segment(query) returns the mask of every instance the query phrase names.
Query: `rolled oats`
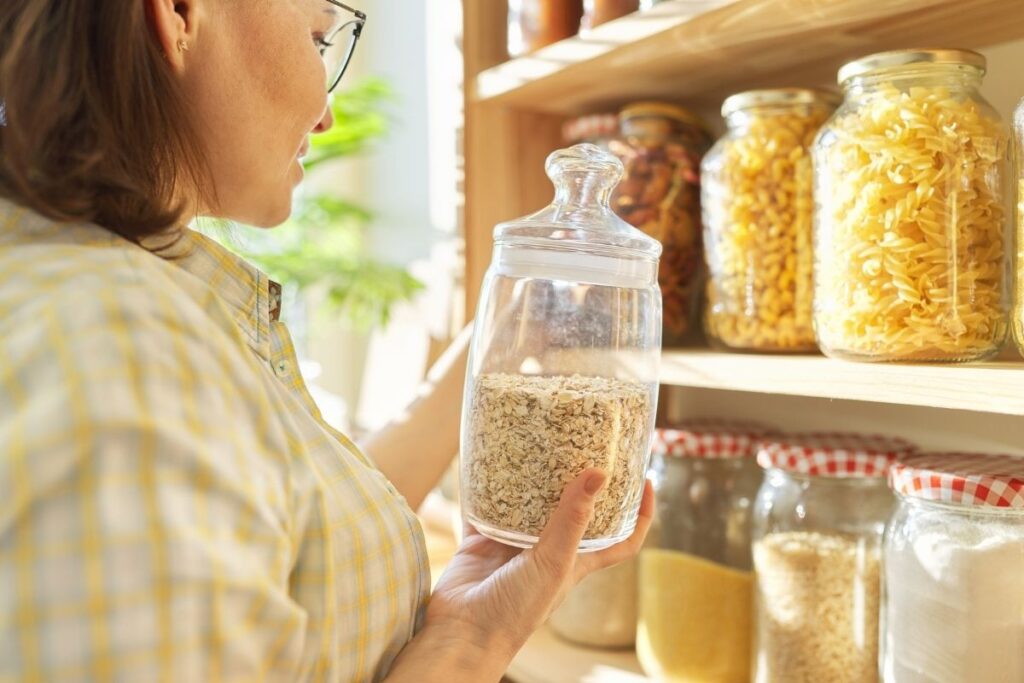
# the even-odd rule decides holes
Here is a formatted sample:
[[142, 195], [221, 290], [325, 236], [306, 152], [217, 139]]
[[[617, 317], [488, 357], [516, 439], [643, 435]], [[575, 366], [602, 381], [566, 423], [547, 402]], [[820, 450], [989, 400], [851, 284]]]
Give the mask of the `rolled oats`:
[[463, 462], [464, 502], [470, 519], [506, 531], [538, 537], [558, 503], [566, 485], [588, 467], [600, 467], [609, 474], [609, 482], [597, 498], [594, 518], [586, 531], [585, 540], [614, 537], [624, 532], [639, 504], [648, 457], [651, 410], [649, 387], [639, 382], [577, 375], [544, 377], [486, 373], [477, 378], [471, 400], [466, 449]]

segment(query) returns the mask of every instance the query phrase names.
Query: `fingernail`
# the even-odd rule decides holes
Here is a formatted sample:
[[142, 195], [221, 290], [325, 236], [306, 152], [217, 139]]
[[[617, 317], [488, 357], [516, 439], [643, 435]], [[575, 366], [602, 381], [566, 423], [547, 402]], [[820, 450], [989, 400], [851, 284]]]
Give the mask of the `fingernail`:
[[593, 496], [602, 488], [606, 481], [606, 475], [602, 472], [597, 472], [590, 475], [586, 481], [584, 487], [587, 494]]

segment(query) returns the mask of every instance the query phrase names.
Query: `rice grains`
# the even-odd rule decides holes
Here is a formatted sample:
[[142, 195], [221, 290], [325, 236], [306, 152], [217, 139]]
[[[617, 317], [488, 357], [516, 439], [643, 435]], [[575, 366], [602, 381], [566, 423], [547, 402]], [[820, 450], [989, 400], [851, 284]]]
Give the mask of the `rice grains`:
[[802, 531], [771, 533], [753, 546], [758, 588], [758, 683], [875, 683], [878, 679], [878, 643], [880, 588], [879, 549], [875, 543], [849, 536]]

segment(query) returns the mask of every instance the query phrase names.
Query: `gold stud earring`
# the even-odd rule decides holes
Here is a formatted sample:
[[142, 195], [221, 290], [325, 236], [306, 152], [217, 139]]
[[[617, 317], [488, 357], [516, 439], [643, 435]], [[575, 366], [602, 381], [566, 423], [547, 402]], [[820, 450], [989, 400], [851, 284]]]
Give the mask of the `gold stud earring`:
[[190, 49], [188, 43], [184, 40], [179, 40], [177, 43], [177, 47], [180, 52], [186, 52]]

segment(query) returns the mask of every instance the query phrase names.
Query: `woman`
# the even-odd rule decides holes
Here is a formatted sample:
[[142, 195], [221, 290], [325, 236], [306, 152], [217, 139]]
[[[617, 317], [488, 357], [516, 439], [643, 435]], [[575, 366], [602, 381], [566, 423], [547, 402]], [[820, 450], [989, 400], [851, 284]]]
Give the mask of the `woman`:
[[636, 534], [622, 545], [587, 556], [574, 553], [606, 475], [591, 469], [572, 482], [537, 548], [519, 553], [470, 531], [430, 599], [422, 533], [411, 510], [434, 484], [453, 449], [462, 359], [457, 355], [405, 421], [368, 442], [366, 455], [322, 421], [300, 378], [287, 331], [277, 319], [276, 287], [263, 274], [207, 238], [180, 226], [203, 214], [270, 228], [287, 218], [309, 137], [331, 128], [326, 92], [338, 82], [364, 18], [335, 0], [9, 0], [0, 4], [0, 95], [6, 110], [0, 146], [0, 681], [497, 681], [515, 653], [578, 579], [636, 553], [649, 525], [652, 501], [648, 490]]

